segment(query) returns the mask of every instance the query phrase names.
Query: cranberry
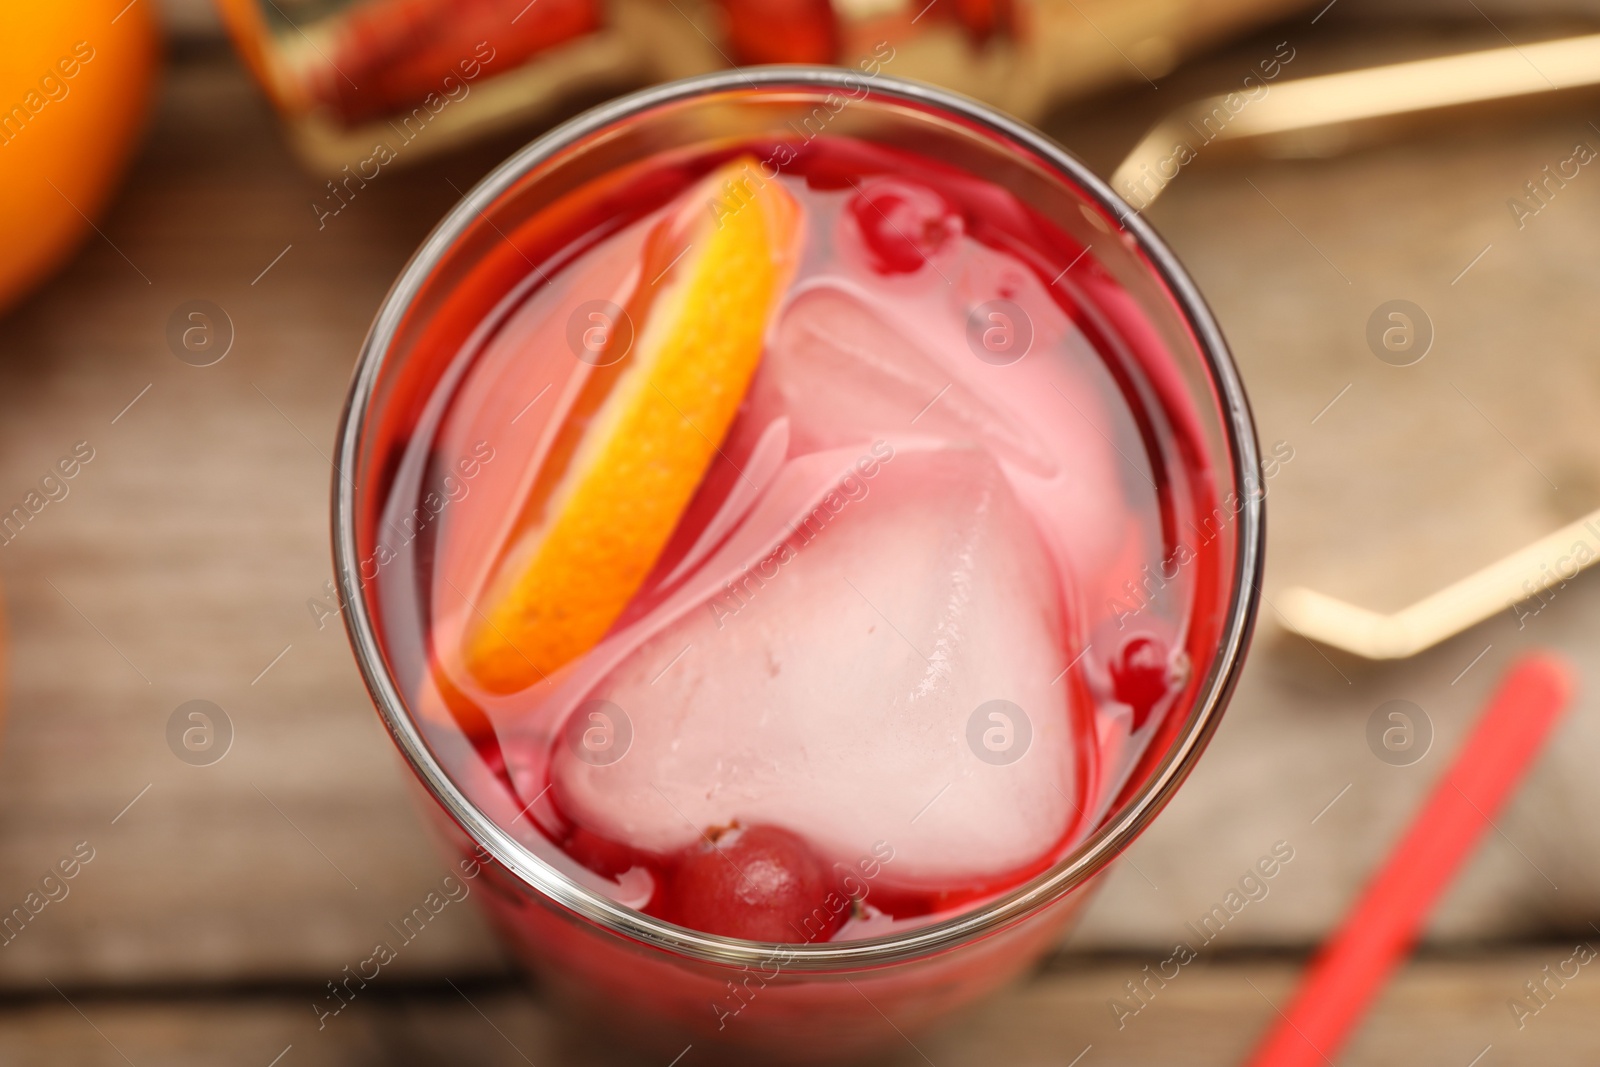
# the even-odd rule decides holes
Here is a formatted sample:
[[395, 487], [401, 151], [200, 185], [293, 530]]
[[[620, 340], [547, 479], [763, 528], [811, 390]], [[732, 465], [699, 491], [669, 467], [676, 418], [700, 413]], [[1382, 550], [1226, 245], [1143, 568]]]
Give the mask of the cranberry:
[[683, 851], [667, 879], [664, 917], [681, 925], [714, 934], [757, 941], [793, 943], [827, 939], [849, 915], [848, 901], [830, 885], [827, 867], [804, 840], [792, 832], [774, 826], [762, 825], [721, 831]]
[[1137, 730], [1144, 724], [1153, 709], [1171, 690], [1172, 671], [1167, 648], [1159, 639], [1147, 636], [1129, 638], [1110, 667], [1115, 698], [1131, 707], [1133, 728]]
[[975, 44], [982, 44], [998, 32], [1010, 32], [1013, 16], [1009, 0], [955, 0], [952, 14], [968, 35], [969, 40]]
[[831, 0], [721, 0], [727, 19], [727, 32], [734, 59], [738, 64], [799, 63], [828, 64], [838, 60], [839, 34]]
[[849, 210], [860, 232], [873, 268], [884, 275], [915, 272], [963, 230], [960, 216], [934, 190], [893, 179], [879, 179], [866, 185], [852, 201]]

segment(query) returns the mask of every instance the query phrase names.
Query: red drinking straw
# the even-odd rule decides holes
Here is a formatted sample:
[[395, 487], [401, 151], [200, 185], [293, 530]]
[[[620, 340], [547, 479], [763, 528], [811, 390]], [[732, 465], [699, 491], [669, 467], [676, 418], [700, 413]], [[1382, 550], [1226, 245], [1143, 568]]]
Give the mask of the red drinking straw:
[[1391, 974], [1411, 950], [1430, 911], [1532, 763], [1573, 694], [1573, 675], [1565, 661], [1552, 654], [1535, 652], [1514, 663], [1453, 762], [1349, 914], [1313, 960], [1293, 1000], [1249, 1062], [1249, 1067], [1323, 1067], [1331, 1063]]

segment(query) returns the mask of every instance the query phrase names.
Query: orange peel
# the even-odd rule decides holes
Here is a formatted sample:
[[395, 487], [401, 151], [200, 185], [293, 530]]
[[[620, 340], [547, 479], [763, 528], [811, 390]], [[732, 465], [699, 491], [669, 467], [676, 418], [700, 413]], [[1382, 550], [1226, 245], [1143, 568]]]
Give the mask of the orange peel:
[[[639, 289], [629, 301], [629, 315], [641, 325], [637, 339], [617, 363], [594, 370], [521, 513], [520, 530], [498, 562], [464, 641], [463, 664], [477, 683], [494, 692], [514, 692], [536, 683], [586, 652], [603, 638], [653, 569], [721, 446], [761, 359], [767, 326], [798, 255], [801, 208], [776, 181], [750, 189], [751, 160], [737, 159], [719, 168], [687, 194], [681, 209], [663, 221], [650, 241]], [[743, 188], [743, 195], [730, 201], [726, 190]]]

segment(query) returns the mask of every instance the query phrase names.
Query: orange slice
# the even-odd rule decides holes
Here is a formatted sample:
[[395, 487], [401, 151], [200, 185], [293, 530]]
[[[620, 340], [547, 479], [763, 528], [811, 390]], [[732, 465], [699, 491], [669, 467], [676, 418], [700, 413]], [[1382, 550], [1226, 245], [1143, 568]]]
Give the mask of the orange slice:
[[629, 314], [639, 326], [637, 340], [621, 361], [593, 371], [521, 514], [521, 531], [498, 565], [465, 640], [465, 666], [481, 685], [495, 692], [513, 692], [535, 683], [598, 644], [650, 573], [721, 445], [760, 360], [767, 323], [788, 279], [799, 245], [799, 206], [777, 182], [759, 183], [752, 160], [739, 159], [719, 169], [685, 196], [680, 211], [663, 222], [649, 244], [640, 289], [629, 302]]

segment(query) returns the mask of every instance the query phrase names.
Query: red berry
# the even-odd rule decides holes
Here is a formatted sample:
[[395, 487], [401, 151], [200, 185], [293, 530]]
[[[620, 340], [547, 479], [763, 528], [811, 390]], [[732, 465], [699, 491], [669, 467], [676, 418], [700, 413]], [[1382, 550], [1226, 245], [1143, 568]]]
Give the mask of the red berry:
[[934, 190], [893, 179], [878, 179], [867, 185], [852, 201], [849, 209], [859, 229], [873, 269], [885, 274], [910, 273], [917, 270], [963, 230], [960, 216]]
[[1171, 689], [1171, 670], [1167, 648], [1159, 639], [1146, 636], [1133, 637], [1123, 645], [1111, 668], [1114, 695], [1118, 701], [1128, 704], [1132, 710], [1132, 724], [1135, 731], [1142, 726], [1155, 706]]
[[778, 827], [762, 825], [724, 831], [683, 851], [668, 878], [664, 908], [668, 920], [703, 932], [757, 941], [794, 943], [827, 940], [850, 913], [849, 900], [831, 886], [827, 867], [800, 836]]
[[795, 63], [829, 64], [838, 60], [839, 34], [831, 0], [722, 0], [728, 37], [735, 62], [742, 64]]
[[1013, 16], [1009, 0], [955, 0], [951, 12], [959, 24], [964, 28], [973, 44], [981, 45], [998, 32], [1010, 32]]

